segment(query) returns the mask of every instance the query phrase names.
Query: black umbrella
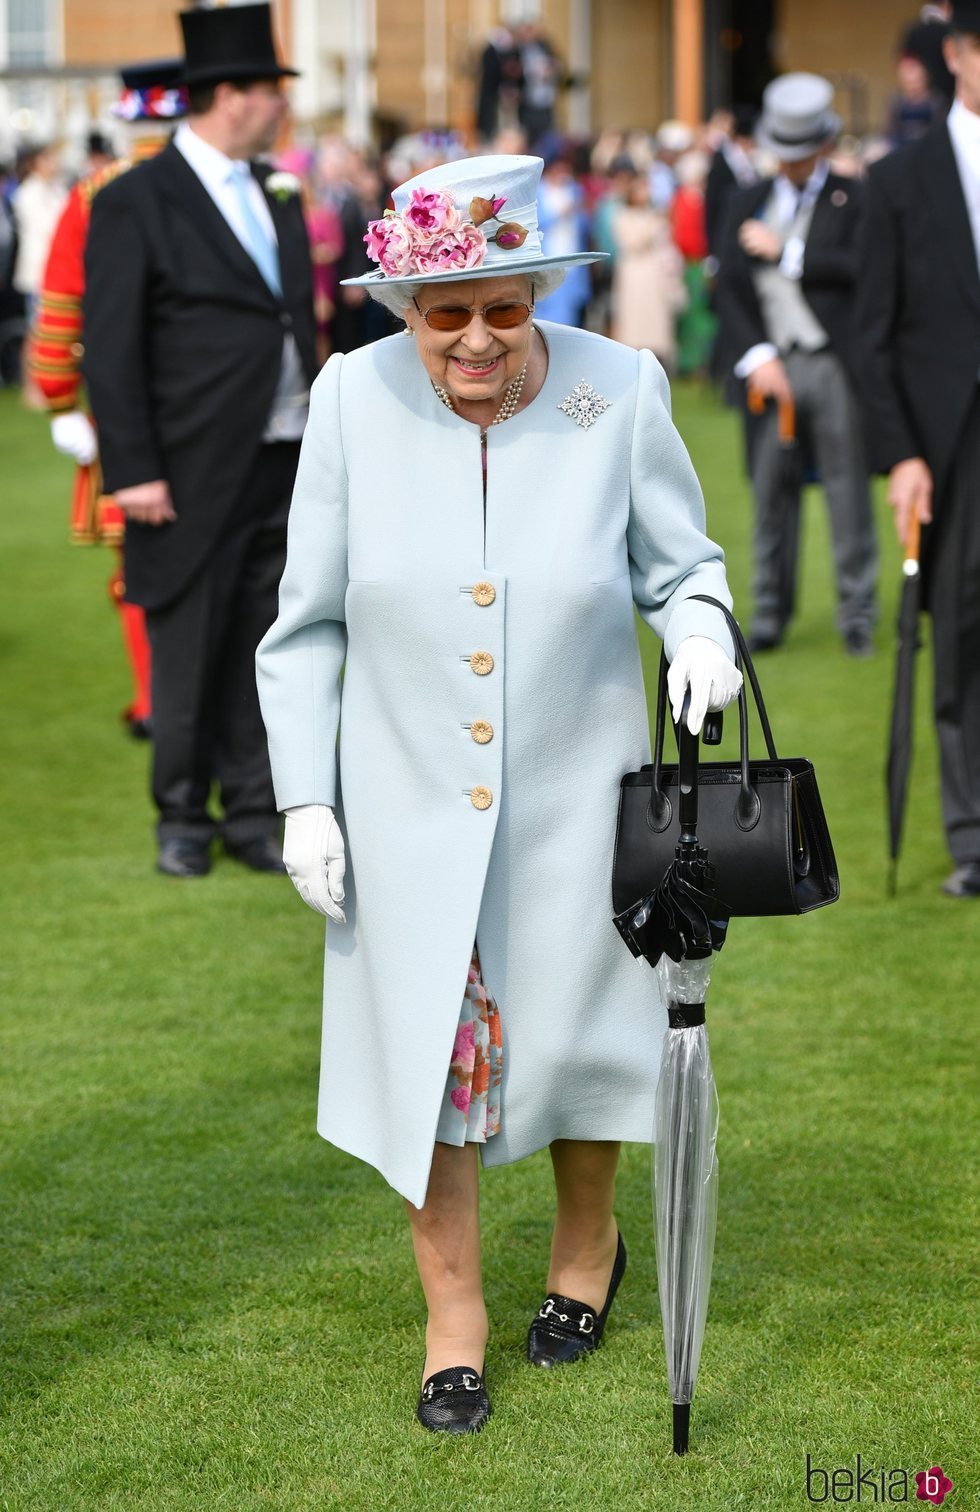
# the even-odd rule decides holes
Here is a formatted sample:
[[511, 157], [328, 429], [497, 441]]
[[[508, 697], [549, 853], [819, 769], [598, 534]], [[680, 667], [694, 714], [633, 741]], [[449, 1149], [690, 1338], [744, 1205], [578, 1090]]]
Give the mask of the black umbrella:
[[705, 999], [714, 951], [723, 945], [730, 911], [713, 893], [713, 868], [697, 837], [698, 777], [698, 738], [687, 730], [688, 693], [678, 729], [680, 837], [667, 875], [650, 895], [616, 917], [615, 923], [635, 956], [643, 955], [657, 970], [669, 1015], [657, 1091], [654, 1139], [654, 1199], [659, 1294], [673, 1412], [673, 1447], [676, 1454], [687, 1453], [691, 1408], [705, 1326], [712, 1265], [717, 1208], [717, 1157], [718, 1106], [705, 1025]]
[[897, 622], [897, 653], [886, 774], [890, 856], [889, 893], [894, 897], [897, 881], [897, 866], [912, 756], [912, 730], [914, 703], [915, 657], [920, 646], [919, 625], [921, 584], [919, 559], [920, 539], [920, 522], [914, 515], [909, 524], [903, 567], [903, 579]]

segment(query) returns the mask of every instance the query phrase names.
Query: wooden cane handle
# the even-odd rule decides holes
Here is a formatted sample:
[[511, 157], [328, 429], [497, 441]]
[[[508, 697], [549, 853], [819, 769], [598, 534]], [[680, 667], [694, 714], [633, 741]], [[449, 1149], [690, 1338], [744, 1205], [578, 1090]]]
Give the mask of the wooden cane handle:
[[779, 440], [782, 445], [792, 445], [796, 438], [795, 411], [795, 403], [792, 397], [778, 401], [778, 432]]
[[905, 562], [918, 562], [920, 553], [921, 523], [917, 511], [913, 511], [909, 521], [904, 553]]
[[765, 409], [766, 399], [760, 390], [750, 387], [747, 389], [747, 406], [751, 413], [757, 416], [763, 414]]

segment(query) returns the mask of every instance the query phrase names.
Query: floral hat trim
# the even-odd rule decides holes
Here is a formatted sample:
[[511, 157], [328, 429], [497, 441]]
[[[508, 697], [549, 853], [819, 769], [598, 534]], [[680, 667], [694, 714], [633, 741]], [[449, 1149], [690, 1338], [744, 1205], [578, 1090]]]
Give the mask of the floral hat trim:
[[[387, 209], [383, 218], [369, 223], [364, 239], [368, 254], [386, 277], [465, 271], [482, 266], [490, 243], [507, 252], [521, 248], [528, 235], [528, 228], [516, 221], [500, 221], [500, 212], [506, 203], [506, 196], [474, 197], [469, 204], [470, 221], [464, 221], [451, 196], [442, 190], [428, 190], [420, 186], [412, 191], [408, 205], [402, 214]], [[498, 222], [496, 231], [489, 236], [482, 228], [491, 222]]]

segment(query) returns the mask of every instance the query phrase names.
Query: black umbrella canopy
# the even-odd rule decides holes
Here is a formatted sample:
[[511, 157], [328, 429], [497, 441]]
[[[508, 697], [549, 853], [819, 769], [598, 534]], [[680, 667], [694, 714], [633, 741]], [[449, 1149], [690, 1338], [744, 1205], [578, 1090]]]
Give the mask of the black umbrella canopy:
[[688, 730], [686, 721], [691, 694], [686, 693], [680, 723], [676, 728], [679, 755], [678, 774], [680, 834], [673, 862], [654, 891], [614, 917], [614, 922], [635, 957], [643, 956], [655, 968], [664, 954], [676, 962], [706, 958], [723, 945], [731, 910], [713, 891], [714, 871], [705, 848], [700, 845], [697, 836], [698, 794], [698, 737]]

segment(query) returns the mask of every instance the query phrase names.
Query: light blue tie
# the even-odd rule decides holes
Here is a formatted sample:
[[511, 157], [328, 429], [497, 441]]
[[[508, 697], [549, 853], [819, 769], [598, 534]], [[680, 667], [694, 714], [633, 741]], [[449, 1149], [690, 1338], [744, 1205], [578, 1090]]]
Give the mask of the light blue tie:
[[282, 288], [277, 245], [271, 241], [252, 204], [249, 192], [249, 185], [252, 175], [248, 164], [243, 162], [234, 164], [230, 178], [238, 199], [245, 234], [243, 243], [271, 291], [279, 298], [282, 294]]

